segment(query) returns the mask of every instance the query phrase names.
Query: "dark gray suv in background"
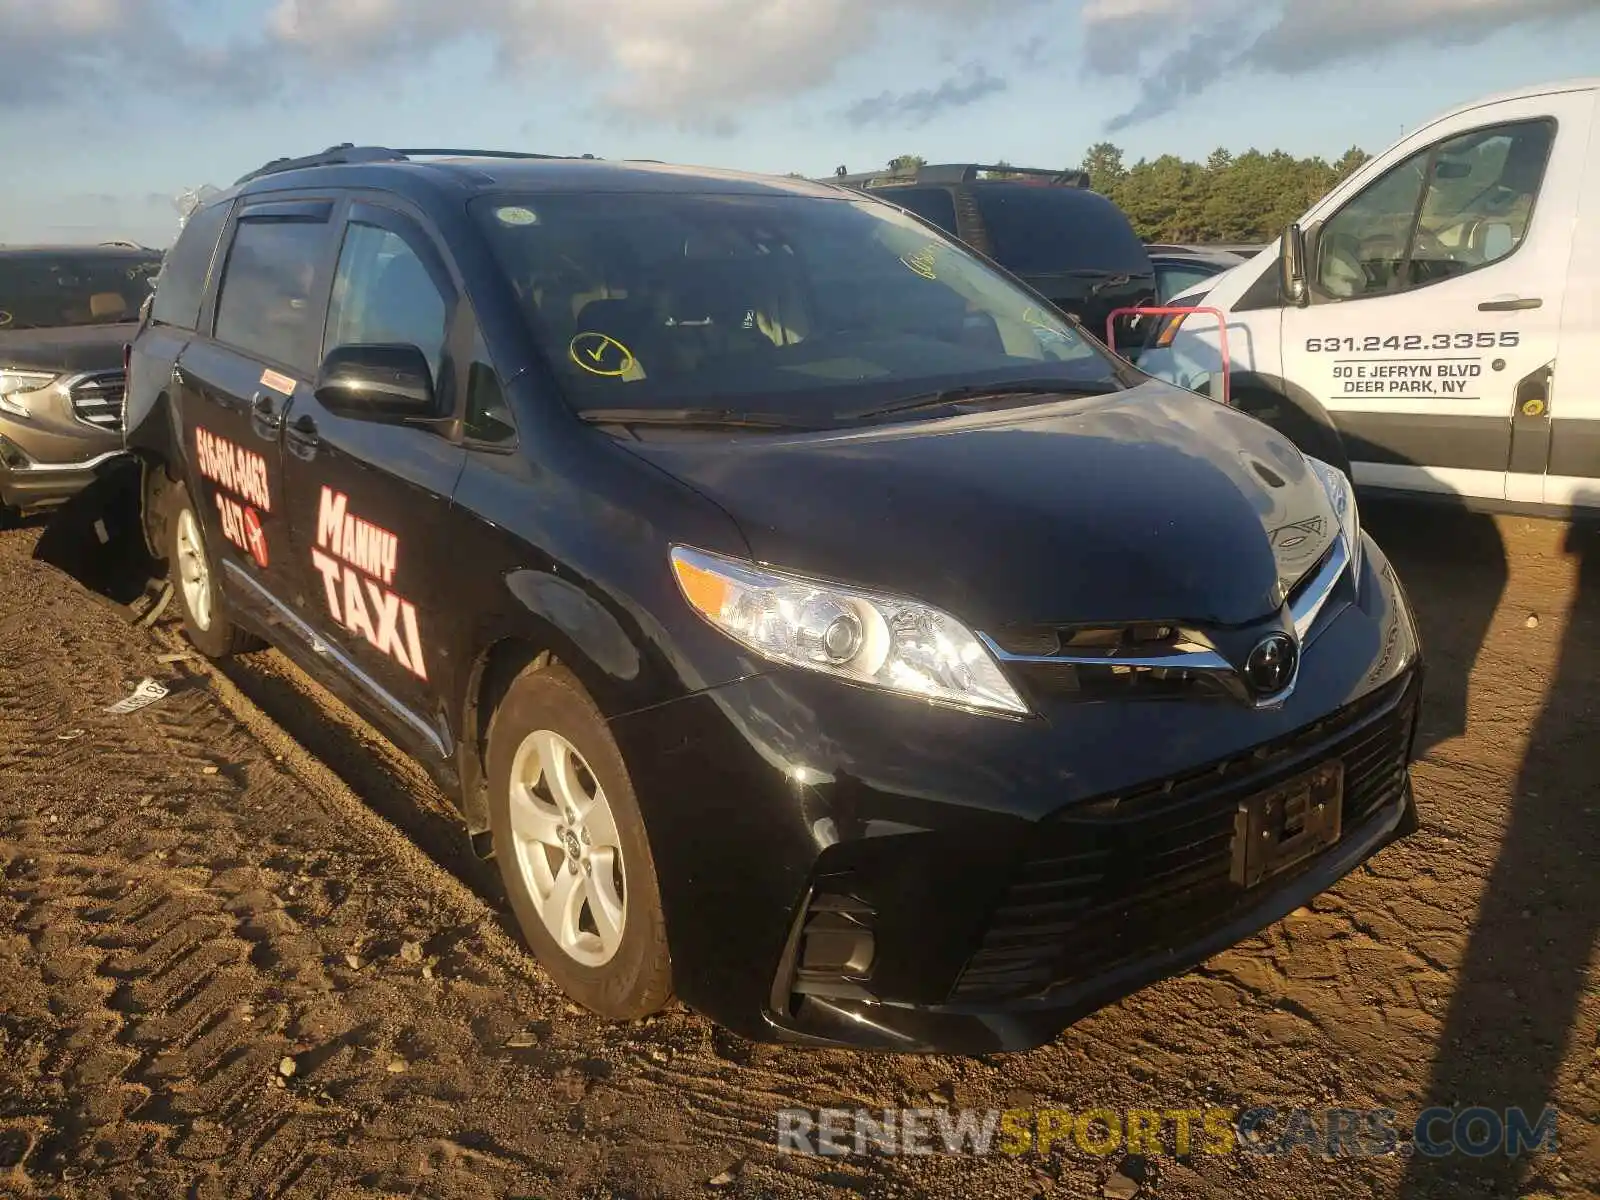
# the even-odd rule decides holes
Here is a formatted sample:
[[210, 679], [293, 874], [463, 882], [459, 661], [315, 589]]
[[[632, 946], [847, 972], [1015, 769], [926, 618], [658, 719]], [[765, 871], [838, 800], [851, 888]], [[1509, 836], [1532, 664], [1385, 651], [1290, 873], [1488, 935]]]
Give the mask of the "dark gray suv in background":
[[124, 351], [135, 330], [142, 302], [149, 296], [163, 257], [159, 251], [120, 244], [100, 246], [0, 247], [0, 516], [59, 504], [91, 483], [100, 464], [121, 451], [125, 372]]

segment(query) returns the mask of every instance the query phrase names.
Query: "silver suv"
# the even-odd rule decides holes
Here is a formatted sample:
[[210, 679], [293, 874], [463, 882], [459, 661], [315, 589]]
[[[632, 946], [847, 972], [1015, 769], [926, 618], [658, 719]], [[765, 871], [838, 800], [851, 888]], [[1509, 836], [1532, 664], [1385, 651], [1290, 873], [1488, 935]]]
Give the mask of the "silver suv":
[[125, 352], [161, 264], [160, 251], [118, 244], [97, 246], [0, 247], [0, 515], [53, 506], [71, 497], [94, 480], [96, 467], [122, 450]]

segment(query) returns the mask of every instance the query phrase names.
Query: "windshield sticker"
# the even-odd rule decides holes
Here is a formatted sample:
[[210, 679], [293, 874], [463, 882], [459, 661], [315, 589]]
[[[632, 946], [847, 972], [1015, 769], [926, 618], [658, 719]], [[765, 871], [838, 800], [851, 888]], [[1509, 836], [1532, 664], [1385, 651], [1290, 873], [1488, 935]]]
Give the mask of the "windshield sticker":
[[1062, 328], [1060, 318], [1053, 318], [1050, 314], [1031, 304], [1023, 312], [1022, 319], [1029, 327], [1036, 340], [1043, 346], [1069, 344], [1073, 341], [1072, 335]]
[[576, 365], [589, 373], [606, 377], [623, 377], [636, 367], [636, 357], [624, 344], [609, 335], [593, 332], [584, 332], [574, 336], [569, 347], [569, 355]]
[[198, 426], [195, 430], [196, 450], [196, 467], [200, 474], [220, 487], [265, 512], [272, 511], [266, 459], [259, 453], [245, 449]]
[[509, 226], [526, 226], [538, 224], [538, 216], [533, 210], [520, 206], [510, 206], [497, 209], [495, 213], [497, 219], [502, 223]]
[[295, 382], [292, 378], [270, 369], [264, 369], [260, 378], [261, 385], [284, 395], [291, 395], [295, 389]]
[[909, 269], [925, 279], [932, 281], [937, 280], [936, 265], [937, 246], [933, 243], [929, 243], [915, 252], [902, 257], [900, 261]]
[[350, 512], [347, 495], [322, 486], [315, 544], [311, 550], [312, 564], [322, 577], [331, 618], [352, 634], [364, 637], [371, 646], [388, 656], [420, 679], [427, 679], [415, 605], [391, 590], [398, 563], [399, 536]]

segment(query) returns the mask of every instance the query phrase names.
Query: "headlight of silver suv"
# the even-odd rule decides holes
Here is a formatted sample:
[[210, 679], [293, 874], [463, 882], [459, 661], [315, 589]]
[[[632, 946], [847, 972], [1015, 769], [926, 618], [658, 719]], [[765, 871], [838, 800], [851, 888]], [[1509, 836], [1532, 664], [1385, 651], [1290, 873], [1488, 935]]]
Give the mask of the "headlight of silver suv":
[[1306, 460], [1319, 479], [1330, 501], [1350, 558], [1352, 586], [1359, 588], [1362, 565], [1361, 527], [1358, 507], [1351, 480], [1343, 471], [1315, 457], [1305, 455]]
[[792, 574], [685, 547], [675, 547], [670, 554], [674, 574], [685, 598], [708, 621], [736, 641], [771, 660], [829, 674], [852, 682], [975, 710], [1022, 714], [1030, 711], [981, 641], [958, 620], [935, 608], [909, 600], [866, 593], [846, 586]]
[[39, 391], [51, 384], [57, 377], [54, 373], [18, 370], [0, 367], [0, 409], [22, 416], [29, 416], [29, 411], [25, 397], [30, 393]]

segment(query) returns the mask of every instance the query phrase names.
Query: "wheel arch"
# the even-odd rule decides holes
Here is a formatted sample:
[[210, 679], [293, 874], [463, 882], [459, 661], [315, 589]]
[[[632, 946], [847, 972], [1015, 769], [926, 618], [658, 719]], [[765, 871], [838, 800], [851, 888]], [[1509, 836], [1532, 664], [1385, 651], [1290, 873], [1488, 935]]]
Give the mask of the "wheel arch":
[[574, 675], [606, 720], [651, 702], [643, 687], [644, 657], [617, 617], [586, 590], [547, 571], [518, 570], [505, 577], [511, 605], [505, 617], [480, 639], [480, 647], [472, 655], [461, 698], [458, 742], [461, 811], [473, 836], [489, 829], [486, 772], [488, 731], [494, 714], [514, 680], [528, 668], [561, 665]]
[[1350, 463], [1343, 437], [1333, 419], [1321, 402], [1308, 391], [1281, 376], [1256, 372], [1241, 372], [1233, 377], [1230, 386], [1230, 401], [1233, 406], [1278, 430], [1291, 440], [1303, 452], [1319, 457], [1350, 475]]

